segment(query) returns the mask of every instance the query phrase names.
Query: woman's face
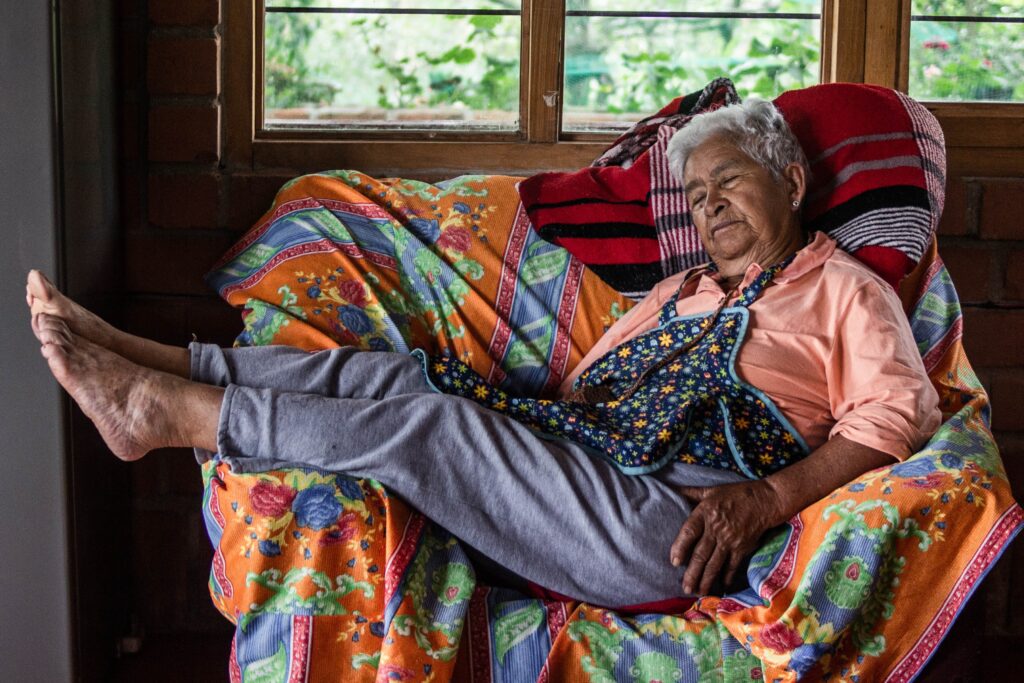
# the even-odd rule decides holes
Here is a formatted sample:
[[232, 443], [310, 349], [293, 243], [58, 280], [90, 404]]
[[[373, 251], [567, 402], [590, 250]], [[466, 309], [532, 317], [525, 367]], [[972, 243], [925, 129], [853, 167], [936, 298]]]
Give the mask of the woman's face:
[[800, 242], [801, 233], [797, 210], [792, 203], [803, 199], [803, 169], [793, 163], [785, 170], [781, 179], [776, 180], [768, 170], [749, 157], [726, 137], [718, 136], [709, 139], [694, 150], [687, 159], [683, 179], [694, 222], [707, 252], [719, 266], [727, 262], [760, 262], [762, 257], [771, 257]]

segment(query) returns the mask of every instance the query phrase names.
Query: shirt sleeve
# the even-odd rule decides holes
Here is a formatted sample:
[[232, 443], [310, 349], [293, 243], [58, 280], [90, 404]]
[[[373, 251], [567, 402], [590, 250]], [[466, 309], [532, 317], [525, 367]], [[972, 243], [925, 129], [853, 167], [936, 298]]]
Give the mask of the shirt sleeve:
[[858, 288], [841, 316], [826, 367], [830, 406], [835, 422], [829, 436], [841, 435], [854, 442], [889, 454], [902, 461], [918, 450], [941, 424], [938, 395], [926, 373], [906, 317], [895, 294], [881, 283], [871, 281]]

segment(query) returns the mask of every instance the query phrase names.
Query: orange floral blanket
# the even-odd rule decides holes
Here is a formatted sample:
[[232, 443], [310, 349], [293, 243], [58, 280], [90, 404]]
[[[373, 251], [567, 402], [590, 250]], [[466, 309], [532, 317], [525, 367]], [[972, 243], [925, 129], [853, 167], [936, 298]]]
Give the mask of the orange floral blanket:
[[[910, 680], [920, 671], [979, 582], [1024, 523], [1024, 514], [1013, 499], [988, 424], [987, 398], [962, 351], [960, 308], [949, 276], [933, 249], [902, 290], [924, 362], [940, 393], [946, 423], [923, 450], [905, 462], [868, 473], [806, 509], [765, 540], [747, 568], [748, 587], [738, 593], [703, 598], [684, 614], [623, 614], [582, 604], [548, 601], [482, 585], [458, 541], [374, 483], [305, 468], [241, 475], [211, 461], [204, 468], [204, 515], [215, 552], [209, 585], [214, 604], [237, 625], [229, 668], [232, 681], [410, 680], [423, 681], [669, 681]], [[450, 349], [495, 384], [539, 396], [552, 390], [611, 323], [631, 306], [563, 250], [536, 238], [519, 205], [513, 177], [464, 177], [439, 186], [343, 171], [302, 177], [282, 189], [269, 213], [220, 262], [208, 279], [226, 300], [244, 311], [240, 344], [288, 344], [312, 350], [346, 344], [381, 350]]]

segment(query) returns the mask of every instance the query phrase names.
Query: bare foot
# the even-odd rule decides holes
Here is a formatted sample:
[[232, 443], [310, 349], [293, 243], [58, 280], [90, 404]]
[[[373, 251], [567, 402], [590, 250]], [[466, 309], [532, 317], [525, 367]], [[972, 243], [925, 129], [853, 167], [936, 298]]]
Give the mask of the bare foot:
[[32, 328], [38, 338], [38, 320], [40, 315], [45, 314], [64, 319], [71, 333], [112, 351], [137, 364], [188, 378], [190, 373], [190, 362], [188, 349], [170, 346], [132, 335], [117, 329], [63, 294], [40, 271], [32, 270], [28, 276], [26, 287], [26, 301], [32, 312]]
[[73, 332], [63, 319], [46, 313], [39, 313], [35, 327], [45, 357], [54, 376], [96, 426], [107, 445], [116, 456], [125, 461], [137, 460], [155, 448], [179, 446], [197, 446], [216, 451], [216, 430], [223, 390], [191, 382], [157, 371], [141, 367]]

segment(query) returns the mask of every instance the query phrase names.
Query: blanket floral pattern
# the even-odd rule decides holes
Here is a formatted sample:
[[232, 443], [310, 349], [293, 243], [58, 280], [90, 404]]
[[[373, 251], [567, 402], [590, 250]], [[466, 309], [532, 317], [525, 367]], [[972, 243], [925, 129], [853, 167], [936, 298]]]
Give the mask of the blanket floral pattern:
[[[902, 463], [868, 473], [801, 512], [767, 539], [749, 563], [744, 591], [700, 599], [685, 613], [630, 615], [579, 603], [542, 600], [481, 584], [460, 543], [373, 482], [299, 468], [240, 475], [213, 461], [204, 466], [204, 513], [214, 552], [209, 591], [218, 609], [237, 625], [229, 667], [232, 681], [411, 680], [532, 681], [909, 681], [920, 671], [985, 573], [1024, 524], [1022, 510], [1013, 500], [988, 424], [987, 398], [962, 351], [960, 309], [948, 274], [933, 249], [902, 290], [925, 365], [939, 390], [946, 423], [921, 452]], [[608, 326], [631, 306], [561, 250], [537, 239], [517, 206], [513, 177], [464, 177], [441, 187], [400, 180], [376, 180], [351, 171], [300, 177], [282, 190], [269, 214], [220, 262], [209, 279], [225, 299], [244, 310], [240, 344], [290, 344], [311, 350], [351, 344], [372, 350], [447, 349], [496, 384], [532, 395], [549, 394]]]

